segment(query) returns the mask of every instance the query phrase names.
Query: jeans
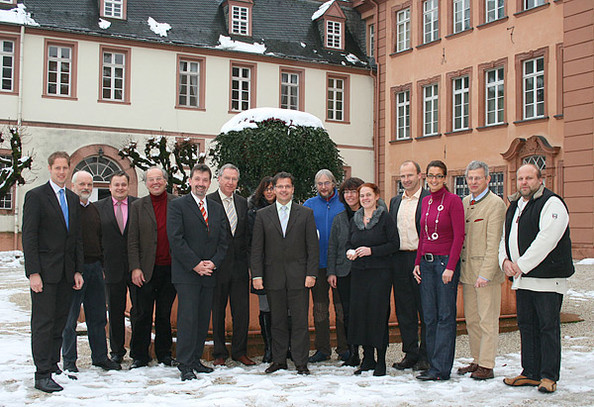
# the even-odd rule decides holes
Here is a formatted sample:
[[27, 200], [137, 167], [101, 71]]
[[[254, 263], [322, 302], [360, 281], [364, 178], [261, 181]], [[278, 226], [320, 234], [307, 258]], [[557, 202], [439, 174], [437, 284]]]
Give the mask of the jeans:
[[516, 293], [518, 325], [521, 337], [521, 361], [523, 369], [522, 375], [537, 380], [545, 378], [555, 381], [559, 380], [561, 357], [560, 322], [560, 312], [563, 299], [563, 295], [553, 292], [538, 292], [519, 289]]
[[442, 282], [442, 275], [446, 268], [449, 256], [445, 255], [435, 255], [433, 262], [428, 262], [423, 258], [420, 265], [421, 275], [420, 291], [424, 320], [426, 325], [427, 355], [431, 367], [428, 374], [433, 375], [445, 380], [449, 379], [454, 360], [456, 333], [456, 307], [457, 291], [460, 274], [460, 264], [456, 266], [452, 279], [447, 285]]
[[84, 265], [84, 284], [81, 290], [74, 290], [66, 325], [63, 331], [62, 354], [63, 361], [65, 365], [76, 363], [77, 357], [76, 328], [80, 310], [81, 302], [84, 306], [85, 318], [87, 328], [89, 345], [91, 349], [91, 353], [92, 363], [99, 363], [107, 360], [106, 317], [106, 307], [105, 286], [102, 265], [99, 261]]

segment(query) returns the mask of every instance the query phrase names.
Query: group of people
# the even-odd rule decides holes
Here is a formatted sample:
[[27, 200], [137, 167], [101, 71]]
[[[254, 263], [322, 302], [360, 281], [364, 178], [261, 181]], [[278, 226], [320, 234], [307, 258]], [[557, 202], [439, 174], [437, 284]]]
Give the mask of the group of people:
[[[447, 190], [447, 166], [441, 161], [431, 161], [425, 170], [426, 190], [420, 165], [408, 160], [399, 167], [402, 193], [391, 199], [388, 209], [377, 186], [352, 176], [339, 185], [330, 170], [322, 169], [315, 176], [316, 195], [301, 205], [293, 201], [294, 177], [285, 171], [263, 179], [249, 200], [236, 193], [240, 173], [238, 167], [227, 163], [218, 170], [219, 190], [207, 195], [213, 176], [207, 164], [197, 164], [190, 172], [191, 193], [179, 198], [166, 192], [167, 173], [153, 166], [144, 173], [149, 196], [137, 199], [128, 195], [128, 175], [116, 173], [110, 181], [111, 197], [91, 204], [92, 176], [80, 170], [72, 177], [73, 192], [65, 188], [70, 162], [67, 154], [59, 151], [49, 157], [50, 182], [26, 193], [23, 220], [23, 246], [32, 299], [32, 349], [36, 368], [35, 387], [47, 393], [63, 389], [50, 375], [62, 373], [58, 365], [62, 347], [63, 369], [76, 373], [76, 322], [81, 303], [85, 308], [93, 364], [107, 370], [120, 369], [124, 354], [124, 317], [127, 289], [130, 293], [132, 334], [130, 343], [131, 369], [148, 365], [154, 312], [155, 354], [159, 362], [179, 369], [182, 381], [196, 379], [196, 373], [212, 373], [214, 369], [200, 362], [212, 314], [214, 366], [225, 365], [228, 357], [248, 367], [256, 363], [247, 356], [250, 291], [258, 296], [266, 373], [288, 368], [287, 359], [292, 359], [298, 374], [310, 374], [308, 364], [331, 359], [329, 307], [331, 292], [336, 318], [337, 353], [344, 366], [356, 366], [355, 374], [373, 370], [374, 377], [386, 375], [386, 352], [389, 342], [390, 295], [392, 291], [405, 358], [392, 364], [393, 368], [418, 370], [419, 381], [449, 380], [454, 360], [458, 283], [462, 283], [465, 315], [473, 362], [457, 371], [480, 381], [494, 377], [502, 283], [506, 276], [513, 280], [522, 345], [522, 374], [503, 380], [509, 386], [537, 386], [541, 392], [555, 392], [560, 370], [560, 309], [568, 278], [573, 272], [567, 210], [562, 199], [543, 186], [541, 171], [532, 164], [521, 165], [516, 174], [518, 191], [509, 207], [489, 189], [489, 167], [477, 160], [467, 166], [466, 177], [470, 194], [462, 199]], [[176, 359], [171, 357], [171, 306], [178, 295]], [[313, 299], [315, 352], [311, 357], [308, 323], [310, 291]], [[225, 343], [225, 314], [229, 302], [233, 328], [230, 354]], [[107, 357], [105, 331], [107, 299], [111, 358]]]

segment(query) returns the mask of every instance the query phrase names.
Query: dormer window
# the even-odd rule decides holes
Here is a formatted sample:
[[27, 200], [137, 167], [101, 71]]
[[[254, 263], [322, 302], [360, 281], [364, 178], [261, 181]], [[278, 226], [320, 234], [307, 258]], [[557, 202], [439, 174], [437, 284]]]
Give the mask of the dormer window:
[[332, 48], [341, 49], [343, 48], [342, 43], [342, 23], [334, 21], [326, 20], [326, 48]]
[[252, 14], [253, 0], [227, 0], [224, 4], [225, 12], [228, 17], [228, 26], [229, 34], [233, 35], [248, 36], [252, 36]]
[[101, 17], [120, 19], [126, 19], [126, 0], [100, 0]]
[[336, 0], [329, 0], [319, 6], [318, 10], [312, 15], [312, 20], [316, 23], [323, 41], [324, 47], [330, 49], [344, 50], [345, 45], [346, 17]]

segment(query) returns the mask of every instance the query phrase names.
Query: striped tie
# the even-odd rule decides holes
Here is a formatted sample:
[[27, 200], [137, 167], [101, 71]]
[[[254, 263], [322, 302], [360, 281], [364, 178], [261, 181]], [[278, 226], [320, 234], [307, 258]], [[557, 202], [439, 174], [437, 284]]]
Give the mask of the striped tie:
[[228, 218], [231, 229], [231, 232], [234, 237], [237, 225], [237, 215], [234, 206], [232, 197], [228, 197], [224, 199], [225, 203], [225, 206], [226, 214]]
[[199, 205], [200, 210], [205, 222], [207, 227], [208, 227], [208, 217], [204, 204], [202, 200], [200, 200]]

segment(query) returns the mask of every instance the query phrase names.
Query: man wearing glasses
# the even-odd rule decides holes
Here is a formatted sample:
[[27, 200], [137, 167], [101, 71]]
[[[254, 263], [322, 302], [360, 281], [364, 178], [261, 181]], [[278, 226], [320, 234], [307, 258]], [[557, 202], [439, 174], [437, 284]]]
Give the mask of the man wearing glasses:
[[463, 287], [465, 317], [473, 362], [466, 366], [458, 369], [458, 374], [465, 374], [470, 372], [473, 379], [480, 380], [490, 379], [494, 377], [493, 371], [497, 347], [501, 298], [501, 285], [505, 278], [499, 267], [498, 260], [499, 243], [501, 238], [506, 208], [504, 201], [489, 190], [490, 175], [488, 165], [480, 161], [471, 161], [466, 170], [466, 179], [470, 194], [463, 199], [466, 238], [461, 254], [461, 274], [460, 281]]
[[[326, 277], [328, 245], [331, 228], [334, 217], [344, 210], [344, 205], [340, 202], [336, 187], [336, 180], [332, 172], [327, 169], [320, 169], [315, 176], [315, 183], [318, 194], [305, 202], [304, 206], [313, 209], [319, 240], [319, 276], [312, 290], [315, 333], [315, 344], [316, 352], [309, 359], [309, 363], [314, 363], [329, 360], [331, 355], [329, 321], [329, 293], [330, 287]], [[346, 361], [350, 356], [343, 324], [342, 307], [337, 290], [333, 289], [332, 294], [336, 316], [337, 352], [341, 360]]]
[[[400, 167], [400, 183], [405, 191], [391, 199], [389, 212], [396, 224], [399, 241], [399, 251], [395, 253], [392, 272], [392, 280], [395, 308], [402, 344], [402, 350], [405, 355], [401, 361], [393, 364], [394, 368], [401, 370], [412, 368], [416, 370], [427, 370], [429, 366], [426, 351], [424, 318], [422, 312], [419, 287], [412, 274], [416, 257], [419, 240], [422, 199], [430, 193], [421, 186], [422, 177], [420, 165], [413, 161], [404, 161]], [[419, 319], [421, 323], [421, 337], [419, 342]]]

